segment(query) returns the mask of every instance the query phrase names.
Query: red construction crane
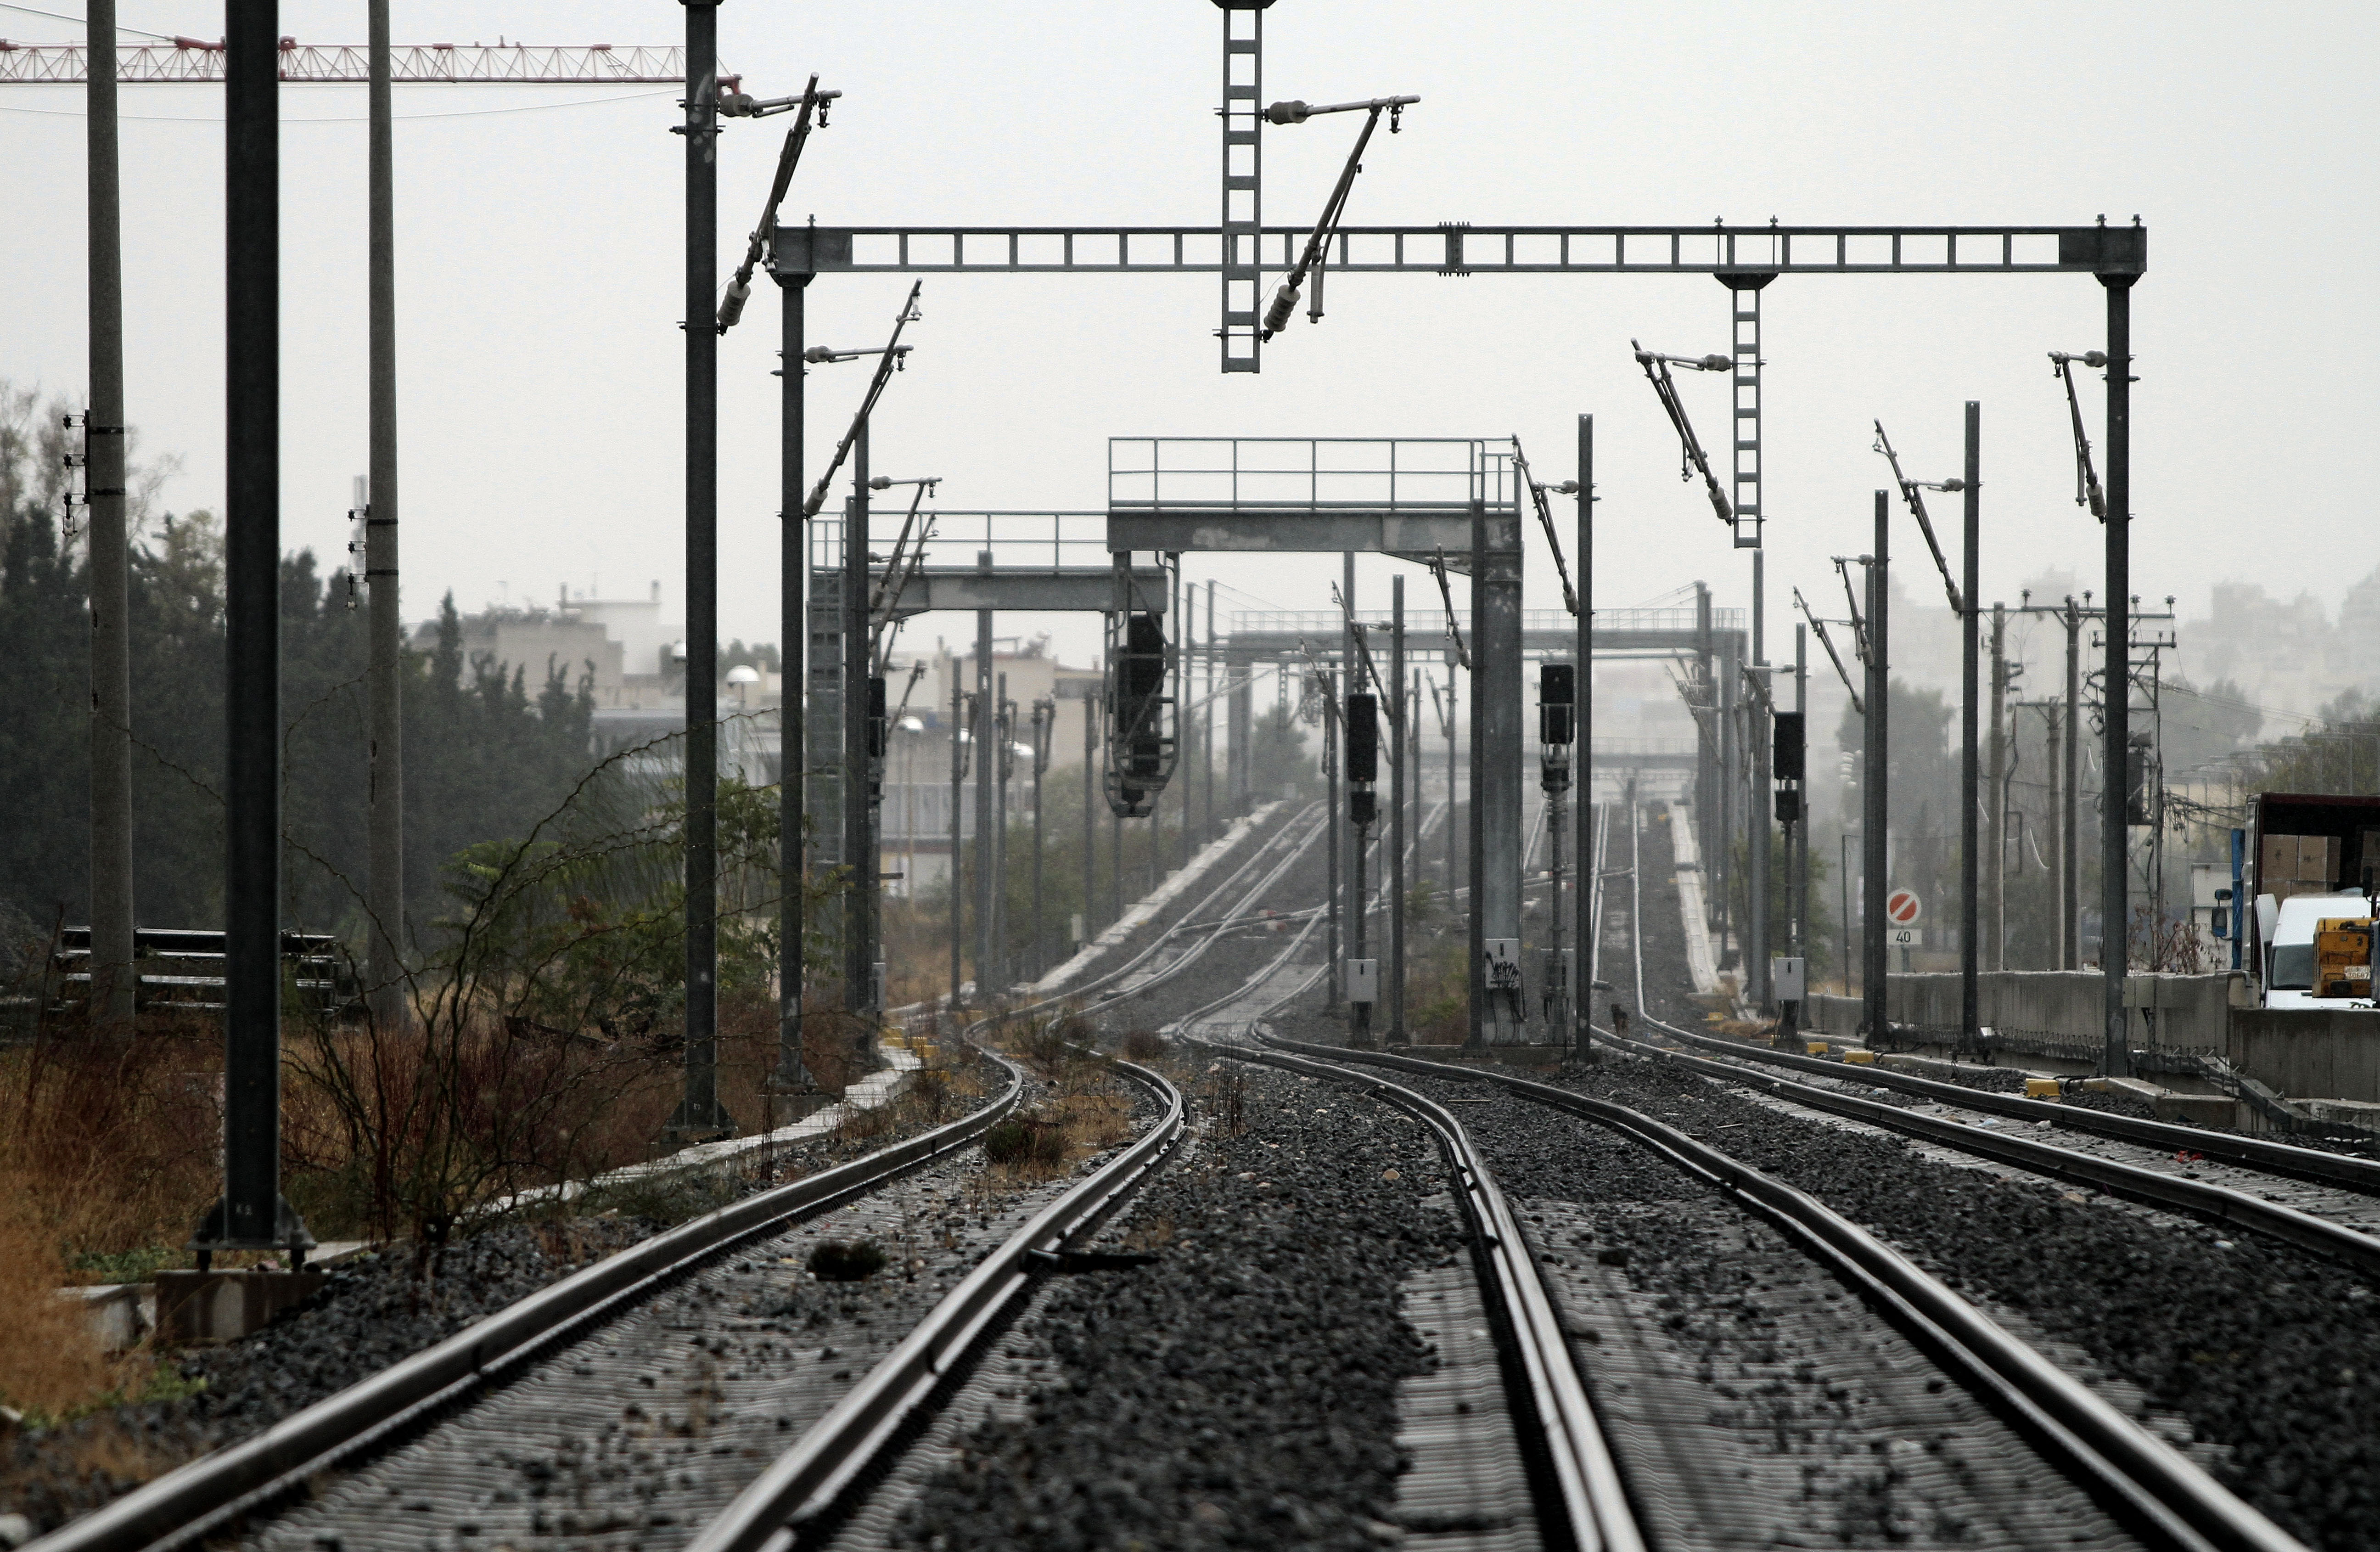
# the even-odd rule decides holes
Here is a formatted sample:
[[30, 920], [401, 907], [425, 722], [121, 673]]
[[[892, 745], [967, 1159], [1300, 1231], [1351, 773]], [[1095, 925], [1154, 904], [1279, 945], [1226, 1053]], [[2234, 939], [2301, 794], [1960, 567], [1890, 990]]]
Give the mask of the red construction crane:
[[[677, 46], [529, 45], [515, 42], [494, 45], [439, 43], [394, 47], [390, 72], [395, 82], [469, 84], [509, 83], [683, 84], [685, 50]], [[118, 80], [125, 83], [220, 82], [224, 78], [224, 43], [175, 35], [167, 42], [117, 44]], [[25, 43], [0, 39], [0, 84], [78, 84], [85, 82], [89, 51], [85, 43]], [[280, 38], [280, 78], [285, 83], [365, 83], [370, 79], [365, 45], [312, 45]], [[734, 93], [741, 81], [722, 69], [719, 78], [722, 93]]]

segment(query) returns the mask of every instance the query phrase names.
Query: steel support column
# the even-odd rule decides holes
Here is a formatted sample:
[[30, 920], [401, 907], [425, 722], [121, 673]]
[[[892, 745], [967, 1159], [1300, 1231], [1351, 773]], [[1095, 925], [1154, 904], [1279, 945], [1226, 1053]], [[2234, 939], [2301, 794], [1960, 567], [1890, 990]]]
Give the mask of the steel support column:
[[1755, 1014], [1773, 1012], [1769, 953], [1772, 797], [1770, 719], [1772, 686], [1765, 670], [1765, 549], [1753, 552], [1753, 590], [1750, 643], [1755, 672], [1747, 687], [1745, 733], [1751, 776], [1745, 801], [1747, 849], [1745, 943], [1747, 983]]
[[1809, 928], [1809, 863], [1811, 822], [1807, 746], [1810, 708], [1808, 695], [1807, 625], [1795, 625], [1795, 710], [1803, 716], [1805, 746], [1801, 816], [1795, 827], [1791, 861], [1793, 954], [1804, 957], [1805, 999], [1813, 983], [1807, 962], [1813, 952], [1814, 940]]
[[870, 423], [863, 418], [856, 429], [852, 451], [853, 491], [845, 505], [842, 588], [844, 651], [841, 707], [843, 848], [848, 870], [844, 905], [844, 1011], [856, 1015], [870, 1012], [874, 954], [870, 905], [879, 868], [870, 842], [869, 682], [872, 672], [869, 610]]
[[804, 845], [808, 752], [804, 691], [807, 685], [807, 582], [808, 523], [803, 516], [805, 497], [806, 368], [803, 363], [808, 276], [779, 276], [781, 303], [780, 380], [780, 570], [781, 574], [780, 846], [779, 1049], [771, 1086], [807, 1092], [816, 1086], [805, 1063], [803, 1014], [808, 875]]
[[1884, 909], [1888, 891], [1888, 782], [1889, 670], [1888, 642], [1889, 517], [1887, 491], [1875, 492], [1873, 553], [1867, 569], [1868, 658], [1866, 676], [1866, 721], [1864, 743], [1863, 926], [1864, 1008], [1862, 1033], [1880, 1048], [1888, 1035], [1887, 921]]
[[1261, 79], [1264, 9], [1272, 0], [1218, 0], [1224, 13], [1222, 105], [1219, 112], [1221, 127], [1220, 291], [1220, 365], [1224, 372], [1255, 372], [1260, 370], [1259, 306], [1261, 221], [1261, 134], [1264, 124]]
[[674, 1135], [709, 1135], [733, 1129], [716, 1095], [717, 916], [717, 333], [711, 322], [717, 297], [716, 37], [717, 0], [686, 0], [685, 307], [686, 661], [686, 664], [685, 859], [686, 935], [685, 1095], [668, 1130]]
[[[972, 733], [975, 766], [977, 833], [975, 843], [975, 938], [974, 976], [978, 1001], [990, 995], [994, 875], [992, 849], [995, 767], [992, 731], [996, 711], [992, 670], [994, 613], [989, 609], [977, 611], [976, 695]], [[978, 571], [992, 570], [992, 552], [988, 550], [978, 552]]]
[[1971, 400], [1965, 406], [1965, 467], [1962, 496], [1961, 678], [1961, 1048], [1968, 1048], [1979, 1037], [1979, 815], [1978, 716], [1980, 545], [1978, 474], [1979, 404]]
[[1480, 924], [1483, 945], [1510, 945], [1509, 949], [1487, 949], [1496, 963], [1474, 962], [1475, 986], [1492, 974], [1497, 976], [1487, 1012], [1487, 1036], [1496, 1043], [1517, 1042], [1524, 1036], [1525, 999], [1518, 983], [1523, 831], [1524, 694], [1520, 520], [1518, 505], [1493, 509], [1482, 504], [1474, 506], [1475, 569], [1473, 579], [1475, 744], [1477, 753], [1474, 774], [1482, 877], [1472, 913]]
[[2082, 733], [2078, 718], [2081, 703], [2080, 631], [2082, 614], [2070, 596], [2065, 601], [2063, 619], [2066, 634], [2063, 781], [2059, 900], [2061, 911], [2059, 932], [2060, 969], [2079, 970], [2079, 876], [2080, 747]]
[[1245, 816], [1254, 807], [1252, 745], [1253, 737], [1252, 664], [1234, 660], [1226, 664], [1228, 718], [1225, 758], [1228, 813], [1234, 818]]
[[1706, 583], [1695, 582], [1697, 694], [1702, 699], [1694, 709], [1698, 730], [1694, 807], [1698, 847], [1705, 872], [1706, 927], [1717, 926], [1718, 903], [1713, 862], [1721, 838], [1718, 820], [1721, 810], [1720, 732], [1714, 665], [1711, 596]]
[[1321, 676], [1318, 688], [1324, 702], [1322, 758], [1326, 790], [1326, 843], [1328, 853], [1326, 891], [1326, 1006], [1334, 1012], [1340, 1012], [1342, 995], [1342, 924], [1343, 835], [1347, 828], [1342, 801], [1341, 761], [1342, 740], [1339, 735], [1339, 721], [1332, 711], [1339, 702], [1339, 673], [1327, 670]]
[[226, 658], [225, 1061], [224, 1096], [224, 1192], [191, 1241], [203, 1270], [214, 1250], [287, 1247], [295, 1266], [313, 1240], [278, 1192], [281, 987], [278, 917], [280, 877], [279, 536], [278, 8], [271, 0], [235, 0], [225, 18]]
[[84, 418], [88, 585], [91, 626], [90, 771], [90, 988], [86, 1012], [94, 1027], [129, 1034], [138, 991], [137, 920], [133, 884], [130, 653], [128, 613], [129, 539], [126, 523], [127, 434], [125, 419], [115, 18], [115, 0], [92, 0], [88, 7], [89, 44], [86, 76], [89, 399]]
[[400, 491], [397, 453], [390, 20], [388, 0], [370, 0], [368, 117], [368, 462], [364, 561], [368, 596], [368, 711], [370, 726], [367, 885], [370, 922], [368, 942], [369, 1011], [381, 1029], [403, 1029], [411, 1022], [404, 960], [405, 927], [402, 717], [403, 636], [400, 610]]
[[1572, 1050], [1584, 1056], [1592, 1049], [1587, 1033], [1591, 1022], [1592, 976], [1596, 950], [1589, 902], [1598, 884], [1594, 849], [1595, 810], [1593, 630], [1594, 586], [1594, 427], [1591, 414], [1578, 418], [1577, 453], [1576, 594], [1575, 694], [1577, 709], [1576, 786], [1580, 794], [1576, 830], [1576, 911], [1571, 1008], [1573, 1028], [1567, 1033]]
[[2102, 837], [2102, 964], [2105, 1024], [2104, 1068], [2108, 1076], [2131, 1076], [2127, 1015], [2123, 997], [2128, 963], [2129, 915], [2129, 831], [2123, 805], [2129, 787], [2128, 715], [2130, 685], [2129, 501], [2131, 348], [2130, 291], [2134, 275], [2102, 274], [2107, 308], [2107, 455], [2104, 623], [2105, 626]]
[[956, 657], [950, 658], [952, 667], [950, 802], [950, 864], [948, 884], [950, 942], [950, 1004], [954, 1011], [961, 1005], [964, 982], [963, 954], [967, 901], [964, 849], [965, 785], [967, 765], [966, 694], [959, 681]]
[[1087, 696], [1083, 700], [1084, 745], [1083, 830], [1083, 910], [1084, 936], [1086, 940], [1097, 935], [1096, 890], [1096, 818], [1100, 779], [1098, 766], [1097, 698]]
[[1389, 709], [1390, 770], [1390, 945], [1387, 994], [1389, 1043], [1405, 1042], [1404, 1008], [1407, 811], [1407, 715], [1403, 576], [1391, 577], [1390, 670], [1384, 702]]
[[1753, 587], [1750, 649], [1757, 689], [1748, 699], [1745, 731], [1752, 777], [1746, 807], [1747, 896], [1742, 941], [1748, 990], [1756, 1012], [1767, 1012], [1773, 1003], [1769, 964], [1770, 746], [1767, 713], [1773, 709], [1765, 645], [1765, 499], [1762, 291], [1775, 277], [1773, 273], [1721, 273], [1718, 278], [1728, 287], [1730, 315], [1733, 540], [1736, 547], [1753, 549]]

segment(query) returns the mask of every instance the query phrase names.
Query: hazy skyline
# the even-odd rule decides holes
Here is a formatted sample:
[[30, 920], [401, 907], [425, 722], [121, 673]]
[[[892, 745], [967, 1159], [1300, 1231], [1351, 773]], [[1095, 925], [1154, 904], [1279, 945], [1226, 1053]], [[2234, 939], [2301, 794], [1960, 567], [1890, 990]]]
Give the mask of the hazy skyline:
[[[2325, 499], [2333, 458], [2359, 446], [2374, 324], [2348, 289], [2374, 233], [2374, 13], [2344, 5], [2256, 12], [2191, 6], [1476, 6], [1284, 0], [1268, 14], [1266, 99], [1420, 92], [1401, 136], [1374, 143], [1349, 222], [2147, 222], [2150, 270], [2135, 292], [2134, 586], [2199, 613], [2215, 581], [2256, 581], [2284, 600], [2310, 588], [2329, 612], [2371, 565]], [[1598, 423], [1600, 600], [1626, 604], [1703, 576], [1730, 606], [1746, 602], [1748, 565], [1677, 470], [1677, 446], [1627, 344], [1696, 355], [1726, 345], [1725, 292], [1706, 277], [1337, 278], [1323, 325], [1294, 321], [1255, 379], [1216, 372], [1211, 277], [929, 277], [913, 358], [877, 418], [877, 469], [943, 476], [951, 507], [1099, 506], [1109, 435], [1522, 435], [1544, 479], [1569, 478], [1576, 414]], [[403, 86], [397, 92], [397, 234], [407, 615], [580, 587], [681, 603], [681, 148], [670, 89]], [[730, 2], [721, 7], [722, 59], [760, 95], [795, 91], [812, 69], [847, 94], [807, 155], [785, 212], [832, 224], [1212, 223], [1220, 14], [1206, 0], [1001, 7]], [[1770, 655], [1791, 654], [1791, 587], [1833, 595], [1828, 555], [1866, 549], [1878, 415], [1919, 479], [1955, 473], [1961, 401], [1983, 402], [1986, 600], [2054, 563], [2096, 583], [2100, 529], [2074, 505], [2065, 404], [2043, 353], [2101, 346], [2101, 291], [2087, 277], [1783, 277], [1767, 292]], [[222, 485], [221, 89], [159, 85], [123, 91], [128, 413], [146, 452], [184, 457], [164, 505], [220, 508]], [[339, 559], [351, 477], [364, 466], [362, 89], [296, 86], [284, 92], [285, 545]], [[0, 241], [1, 376], [79, 395], [84, 377], [80, 89], [0, 91], [12, 219]], [[774, 287], [722, 346], [722, 634], [776, 638]], [[398, 4], [398, 42], [676, 42], [679, 5]], [[1347, 119], [1267, 131], [1267, 222], [1309, 222], [1354, 133]], [[722, 274], [759, 209], [784, 121], [732, 125], [722, 140]], [[1193, 557], [1190, 570], [1281, 607], [1323, 607], [1336, 559]], [[855, 345], [880, 339], [907, 281], [856, 276], [810, 288], [811, 339]], [[863, 368], [811, 377], [812, 471], [850, 412]], [[285, 3], [281, 30], [308, 42], [361, 42], [362, 6]], [[123, 0], [125, 27], [215, 36], [221, 7]], [[1685, 379], [1689, 406], [1715, 447], [1727, 395], [1717, 379]], [[1096, 641], [1086, 623], [1017, 618], [1002, 634], [1051, 630], [1070, 660]], [[0, 10], [5, 36], [63, 42], [74, 25]], [[1530, 605], [1559, 604], [1550, 569], [1532, 549]], [[1360, 602], [1384, 606], [1390, 562], [1369, 560]], [[961, 619], [927, 616], [908, 644], [971, 632]], [[1931, 569], [1912, 524], [1896, 521], [1902, 564]]]

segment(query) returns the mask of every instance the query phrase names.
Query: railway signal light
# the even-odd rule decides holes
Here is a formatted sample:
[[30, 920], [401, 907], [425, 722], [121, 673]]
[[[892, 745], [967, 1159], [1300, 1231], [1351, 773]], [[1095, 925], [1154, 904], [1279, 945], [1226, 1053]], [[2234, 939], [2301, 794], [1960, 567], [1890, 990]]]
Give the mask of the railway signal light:
[[1350, 693], [1345, 701], [1346, 747], [1346, 775], [1351, 786], [1350, 807], [1352, 821], [1360, 828], [1369, 826], [1377, 818], [1377, 798], [1373, 787], [1378, 773], [1378, 723], [1377, 697], [1367, 692]]

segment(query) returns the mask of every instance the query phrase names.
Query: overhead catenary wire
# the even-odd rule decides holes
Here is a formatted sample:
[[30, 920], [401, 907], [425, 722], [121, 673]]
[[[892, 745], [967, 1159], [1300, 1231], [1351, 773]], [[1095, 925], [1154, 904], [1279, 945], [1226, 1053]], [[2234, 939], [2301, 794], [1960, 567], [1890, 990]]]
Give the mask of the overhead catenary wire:
[[[490, 108], [395, 115], [395, 122], [403, 122], [532, 113], [597, 106], [674, 95], [671, 89], [554, 103], [531, 103]], [[180, 123], [220, 127], [226, 121], [220, 115], [148, 115], [118, 114], [119, 120], [172, 124]], [[368, 124], [368, 115], [331, 115], [284, 116], [277, 122], [285, 125]], [[43, 116], [85, 117], [81, 110], [32, 108], [0, 104], [0, 112]], [[489, 82], [492, 85], [516, 83]]]

